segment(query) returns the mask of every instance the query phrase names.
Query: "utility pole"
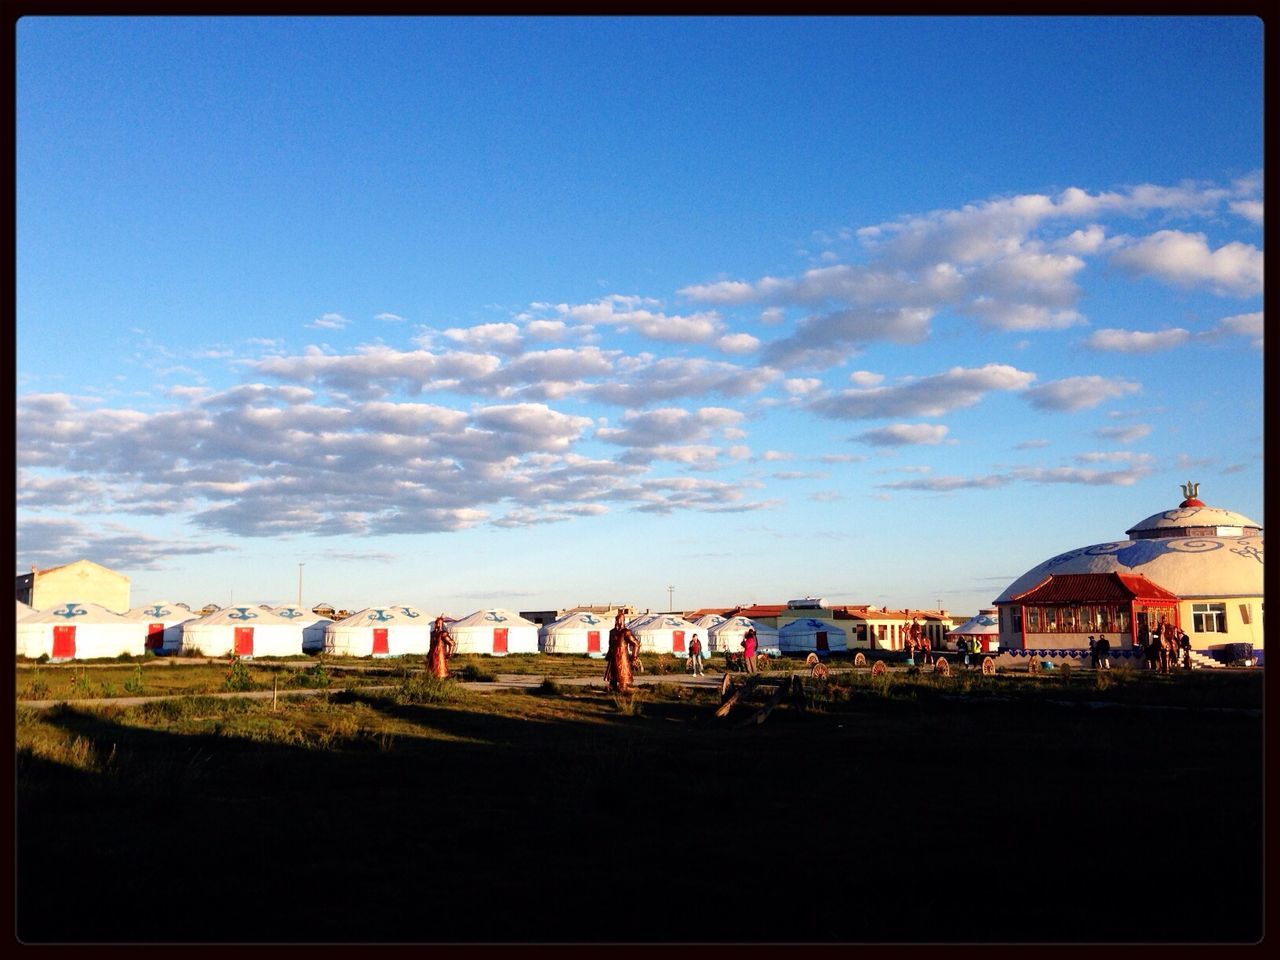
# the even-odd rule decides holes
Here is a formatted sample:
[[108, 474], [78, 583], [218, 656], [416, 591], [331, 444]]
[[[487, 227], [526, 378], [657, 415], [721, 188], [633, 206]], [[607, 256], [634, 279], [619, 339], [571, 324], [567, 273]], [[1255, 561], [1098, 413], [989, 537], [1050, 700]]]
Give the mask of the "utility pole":
[[674, 586], [669, 585], [667, 588], [669, 596], [668, 610], [673, 612], [673, 598]]
[[305, 562], [299, 562], [298, 567], [298, 596], [297, 605], [300, 610], [302, 609], [303, 581], [303, 567], [305, 566]]

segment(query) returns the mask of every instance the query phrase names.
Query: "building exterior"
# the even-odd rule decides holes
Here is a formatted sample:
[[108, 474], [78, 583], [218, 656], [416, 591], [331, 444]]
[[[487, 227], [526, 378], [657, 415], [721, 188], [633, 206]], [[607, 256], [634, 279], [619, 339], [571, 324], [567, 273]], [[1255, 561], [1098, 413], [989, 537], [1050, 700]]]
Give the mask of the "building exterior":
[[130, 578], [85, 559], [40, 571], [33, 566], [31, 573], [16, 577], [16, 598], [39, 610], [47, 610], [65, 603], [92, 603], [118, 614], [125, 614], [130, 608]]
[[1214, 650], [1230, 643], [1249, 643], [1260, 653], [1264, 644], [1264, 539], [1261, 525], [1239, 513], [1206, 505], [1198, 499], [1198, 484], [1188, 482], [1182, 487], [1184, 498], [1177, 507], [1149, 516], [1126, 531], [1128, 539], [1076, 548], [1048, 559], [1014, 581], [994, 602], [1002, 610], [1000, 647], [1015, 650], [1022, 647], [1024, 624], [1002, 614], [1014, 607], [1014, 600], [1046, 581], [1047, 577], [1074, 574], [1108, 574], [1139, 575], [1176, 598], [1176, 615], [1196, 651]]
[[[1140, 575], [1110, 573], [1106, 574], [1052, 574], [1034, 588], [1013, 596], [999, 606], [1002, 621], [1007, 615], [1015, 629], [1021, 629], [1021, 642], [1017, 648], [1088, 649], [1088, 636], [1107, 636], [1113, 651], [1137, 648], [1138, 625], [1144, 618], [1153, 628], [1164, 620], [1180, 626], [1179, 597]], [[1005, 635], [1006, 642], [1013, 639], [1011, 629]]]

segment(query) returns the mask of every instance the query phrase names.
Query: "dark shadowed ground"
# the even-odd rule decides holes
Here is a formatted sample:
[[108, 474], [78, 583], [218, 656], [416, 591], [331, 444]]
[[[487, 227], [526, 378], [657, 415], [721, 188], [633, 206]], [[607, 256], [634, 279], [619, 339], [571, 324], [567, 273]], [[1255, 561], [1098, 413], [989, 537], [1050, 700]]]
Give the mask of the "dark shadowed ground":
[[269, 704], [186, 701], [182, 708], [18, 713], [18, 935], [24, 942], [821, 941], [860, 942], [1256, 941], [1262, 934], [1261, 676], [1242, 672], [1227, 678], [1136, 678], [1104, 689], [973, 680], [957, 687], [899, 679], [876, 686], [867, 677], [813, 693], [808, 710], [780, 706], [764, 725], [738, 729], [711, 718], [718, 697], [670, 688], [642, 693], [630, 711], [601, 690], [475, 694], [431, 704], [351, 693], [324, 703]]

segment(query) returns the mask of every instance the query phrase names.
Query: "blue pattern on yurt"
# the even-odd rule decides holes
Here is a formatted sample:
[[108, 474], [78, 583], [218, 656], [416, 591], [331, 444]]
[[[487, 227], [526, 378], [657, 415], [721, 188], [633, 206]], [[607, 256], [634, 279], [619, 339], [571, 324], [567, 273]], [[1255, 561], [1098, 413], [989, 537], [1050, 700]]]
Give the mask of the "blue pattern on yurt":
[[88, 611], [80, 607], [78, 603], [68, 602], [63, 610], [54, 611], [54, 615], [68, 619], [78, 616], [87, 615]]
[[367, 618], [374, 621], [383, 622], [393, 619], [392, 615], [387, 614], [385, 610], [381, 609], [377, 609], [369, 613]]
[[143, 612], [150, 617], [160, 617], [170, 615], [171, 611], [169, 609], [157, 604]]
[[229, 619], [246, 621], [257, 618], [258, 614], [245, 607], [240, 607], [235, 609], [239, 612], [228, 614]]

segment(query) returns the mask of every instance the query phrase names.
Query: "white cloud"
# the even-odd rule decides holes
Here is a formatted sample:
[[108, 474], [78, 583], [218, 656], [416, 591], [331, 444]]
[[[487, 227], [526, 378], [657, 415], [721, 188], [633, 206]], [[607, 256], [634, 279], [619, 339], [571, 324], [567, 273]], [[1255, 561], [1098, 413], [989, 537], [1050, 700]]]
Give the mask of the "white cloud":
[[793, 378], [784, 380], [783, 384], [783, 388], [790, 396], [802, 396], [808, 394], [821, 387], [822, 381], [816, 378]]
[[944, 441], [949, 429], [944, 425], [920, 424], [894, 424], [881, 428], [865, 432], [855, 438], [866, 444], [877, 446], [936, 445]]
[[1013, 449], [1022, 450], [1042, 448], [1051, 445], [1051, 441], [1044, 439], [1029, 439], [1016, 444]]
[[786, 461], [794, 458], [794, 454], [787, 452], [769, 449], [765, 451], [761, 454], [759, 459], [766, 462]]
[[943, 373], [893, 386], [846, 390], [815, 399], [807, 405], [822, 416], [834, 419], [870, 419], [906, 416], [942, 416], [954, 410], [976, 405], [988, 391], [1018, 391], [1026, 389], [1036, 375], [1006, 365], [989, 364], [979, 368], [954, 368]]
[[1262, 311], [1230, 316], [1219, 320], [1215, 332], [1226, 334], [1243, 336], [1251, 338], [1251, 345], [1256, 348], [1261, 349], [1264, 341], [1264, 315]]
[[759, 348], [760, 342], [756, 337], [746, 333], [737, 333], [722, 336], [716, 340], [715, 344], [717, 348], [723, 352], [733, 354], [743, 354], [752, 352]]
[[1234, 212], [1253, 223], [1260, 226], [1264, 224], [1264, 202], [1260, 200], [1246, 200], [1229, 203], [1229, 208]]
[[1115, 253], [1112, 261], [1134, 273], [1154, 276], [1180, 286], [1208, 285], [1215, 293], [1248, 296], [1260, 294], [1263, 288], [1263, 253], [1254, 246], [1239, 242], [1227, 243], [1215, 250], [1210, 250], [1205, 234], [1166, 230], [1161, 230]]
[[1092, 408], [1107, 400], [1121, 397], [1140, 391], [1140, 385], [1129, 381], [1092, 375], [1067, 378], [1042, 384], [1028, 389], [1024, 394], [1025, 399], [1037, 409], [1049, 411], [1073, 411]]
[[849, 380], [852, 384], [858, 387], [871, 387], [878, 386], [885, 379], [884, 375], [868, 371], [859, 370], [850, 373]]
[[1152, 433], [1152, 427], [1147, 424], [1136, 424], [1128, 426], [1106, 427], [1097, 429], [1092, 433], [1099, 438], [1113, 440], [1120, 443], [1131, 443], [1144, 438]]
[[383, 312], [375, 315], [374, 319], [379, 321], [395, 323], [404, 322], [404, 318], [396, 314], [388, 312]]
[[1098, 329], [1083, 341], [1085, 346], [1093, 350], [1129, 353], [1152, 353], [1175, 348], [1187, 342], [1191, 332], [1182, 328], [1173, 328], [1155, 332], [1141, 331], [1133, 331], [1111, 328]]
[[465, 328], [450, 328], [443, 331], [443, 335], [451, 340], [470, 348], [507, 350], [518, 349], [521, 342], [520, 329], [514, 323], [500, 322], [496, 323], [481, 324]]
[[309, 328], [320, 329], [341, 329], [345, 327], [349, 321], [339, 313], [326, 313], [312, 322], [304, 325]]

